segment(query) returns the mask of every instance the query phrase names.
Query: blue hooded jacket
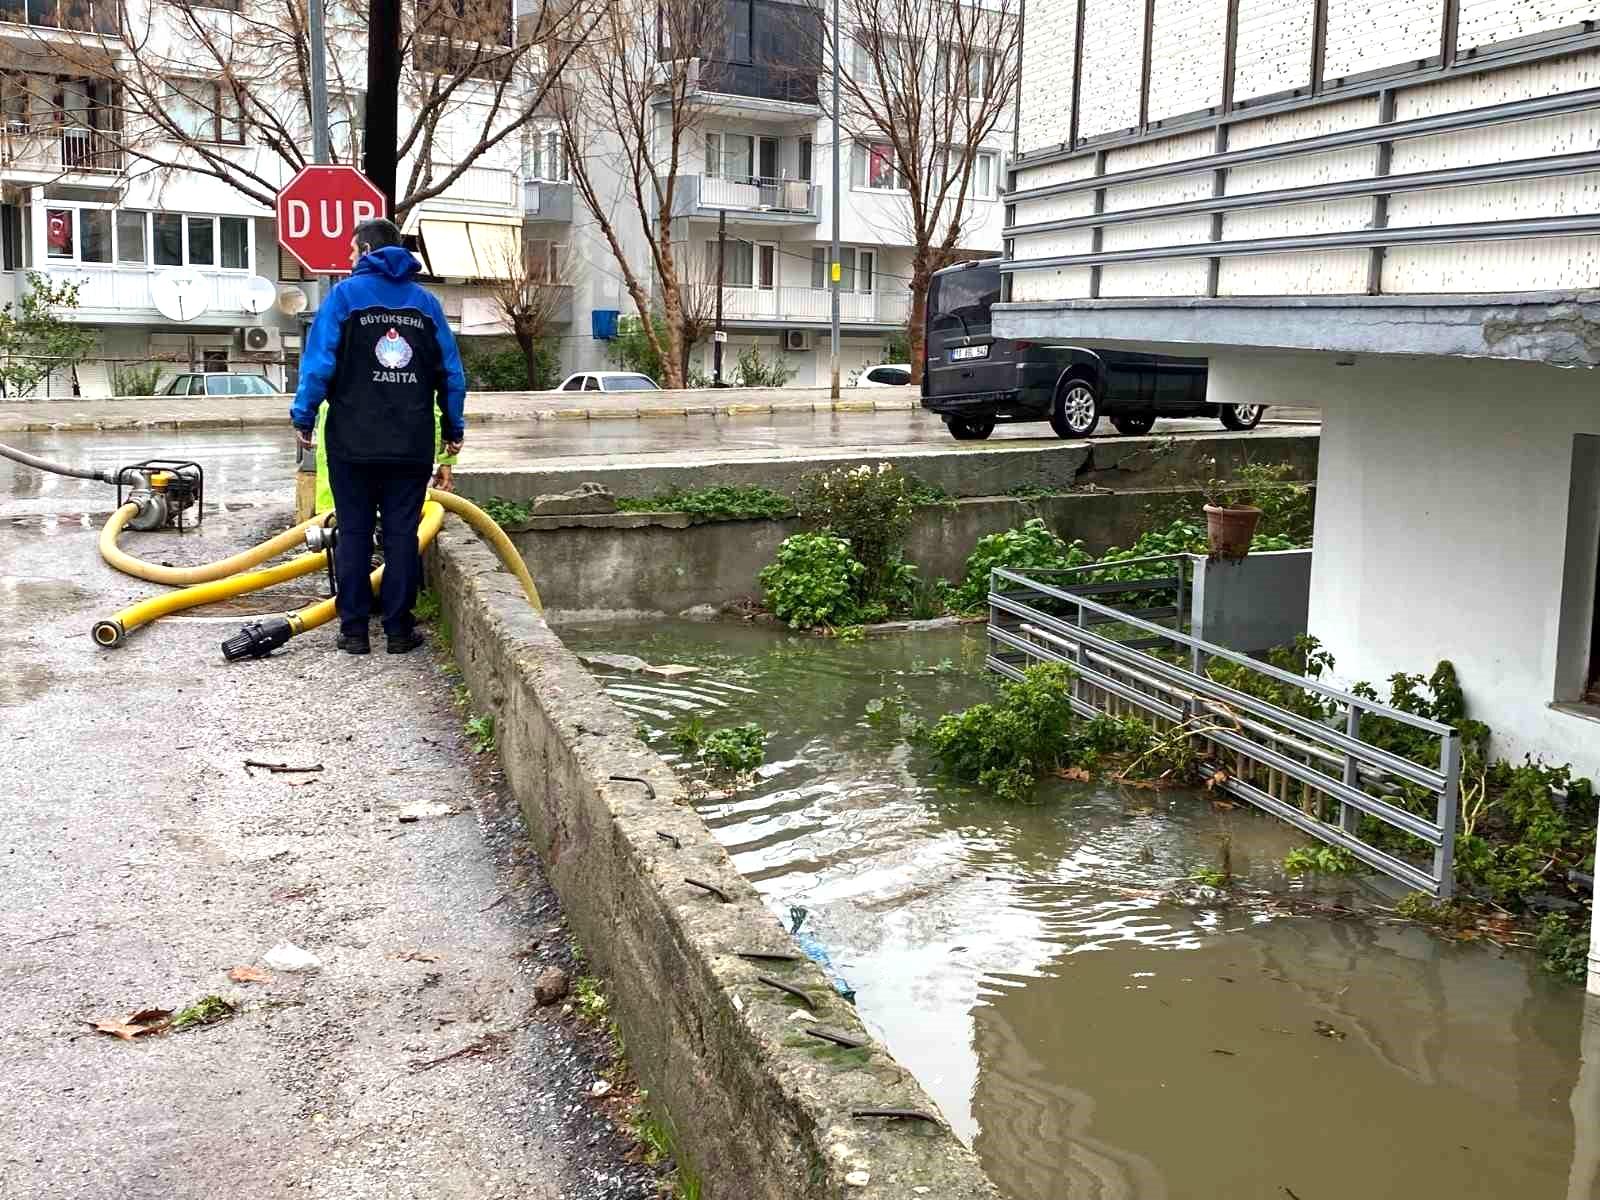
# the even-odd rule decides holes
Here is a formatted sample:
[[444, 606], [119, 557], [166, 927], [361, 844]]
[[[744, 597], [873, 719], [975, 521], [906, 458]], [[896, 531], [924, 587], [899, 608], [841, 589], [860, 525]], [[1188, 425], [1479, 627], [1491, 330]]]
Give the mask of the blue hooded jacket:
[[346, 461], [384, 463], [432, 463], [437, 433], [446, 442], [459, 442], [464, 434], [465, 376], [456, 344], [438, 300], [414, 281], [421, 264], [401, 246], [388, 246], [359, 258], [351, 277], [335, 286], [317, 313], [308, 337], [290, 417], [296, 429], [311, 434], [320, 403], [328, 401], [325, 435], [328, 456]]

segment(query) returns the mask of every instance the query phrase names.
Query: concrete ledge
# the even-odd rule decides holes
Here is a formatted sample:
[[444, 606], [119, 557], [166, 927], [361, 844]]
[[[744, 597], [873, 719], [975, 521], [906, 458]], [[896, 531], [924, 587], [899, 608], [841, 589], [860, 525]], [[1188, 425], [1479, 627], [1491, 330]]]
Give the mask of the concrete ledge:
[[[973, 1157], [943, 1125], [851, 1119], [856, 1107], [938, 1110], [909, 1074], [867, 1035], [855, 1013], [810, 961], [752, 964], [734, 950], [800, 952], [683, 797], [672, 770], [632, 735], [632, 723], [607, 697], [476, 538], [452, 528], [430, 553], [430, 571], [454, 631], [455, 654], [479, 708], [494, 714], [503, 768], [577, 937], [595, 970], [606, 978], [634, 1069], [671, 1122], [686, 1162], [701, 1179], [706, 1200], [822, 1200], [997, 1200]], [[869, 1042], [864, 1050], [837, 1049], [801, 1034], [800, 1002], [756, 981], [762, 973], [806, 990], [820, 1020]], [[728, 904], [683, 882], [688, 874], [724, 890]], [[845, 1182], [854, 1171], [868, 1174], [866, 1186]], [[648, 778], [656, 795], [643, 786], [614, 776]]]

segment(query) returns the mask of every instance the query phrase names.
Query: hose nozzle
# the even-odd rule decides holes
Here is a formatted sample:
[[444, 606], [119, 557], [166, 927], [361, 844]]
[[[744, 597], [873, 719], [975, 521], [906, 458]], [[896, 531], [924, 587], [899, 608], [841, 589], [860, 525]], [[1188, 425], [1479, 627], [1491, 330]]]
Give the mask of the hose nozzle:
[[223, 642], [222, 651], [227, 662], [237, 662], [249, 658], [265, 658], [289, 640], [292, 634], [290, 622], [283, 618], [274, 618], [267, 621], [250, 623], [242, 627], [239, 633]]

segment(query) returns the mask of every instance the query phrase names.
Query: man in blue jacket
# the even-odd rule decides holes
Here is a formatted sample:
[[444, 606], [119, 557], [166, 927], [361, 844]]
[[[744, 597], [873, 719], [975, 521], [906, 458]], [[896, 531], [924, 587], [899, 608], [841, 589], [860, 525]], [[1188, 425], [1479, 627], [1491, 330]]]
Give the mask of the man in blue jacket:
[[389, 654], [407, 653], [422, 643], [412, 614], [423, 571], [416, 534], [434, 460], [437, 435], [447, 456], [458, 455], [464, 434], [465, 378], [458, 350], [438, 300], [413, 280], [421, 268], [392, 222], [380, 219], [358, 225], [352, 244], [353, 275], [333, 288], [317, 313], [304, 351], [291, 418], [301, 445], [312, 447], [318, 407], [326, 400], [325, 453], [339, 529], [334, 555], [340, 635], [337, 648], [351, 654], [368, 654], [372, 595], [368, 576], [376, 515], [381, 512], [385, 566], [379, 598]]

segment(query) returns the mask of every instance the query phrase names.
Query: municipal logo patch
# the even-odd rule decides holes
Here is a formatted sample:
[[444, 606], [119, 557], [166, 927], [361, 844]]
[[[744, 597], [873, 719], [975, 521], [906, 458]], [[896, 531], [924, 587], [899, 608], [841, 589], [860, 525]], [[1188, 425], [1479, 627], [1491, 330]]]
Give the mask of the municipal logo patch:
[[413, 357], [413, 348], [400, 334], [397, 329], [391, 328], [384, 336], [379, 339], [375, 348], [375, 355], [380, 365], [387, 370], [396, 371], [403, 369], [410, 363]]

